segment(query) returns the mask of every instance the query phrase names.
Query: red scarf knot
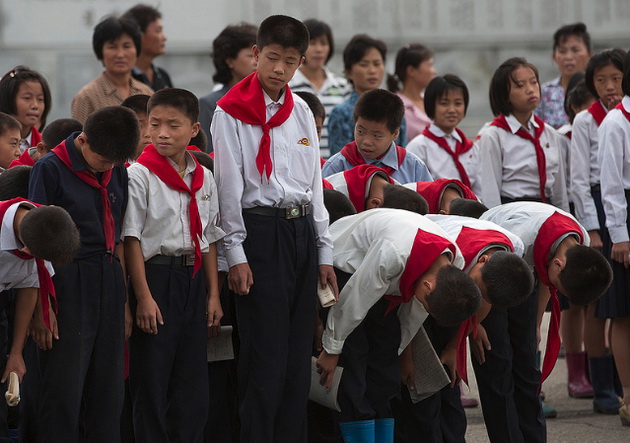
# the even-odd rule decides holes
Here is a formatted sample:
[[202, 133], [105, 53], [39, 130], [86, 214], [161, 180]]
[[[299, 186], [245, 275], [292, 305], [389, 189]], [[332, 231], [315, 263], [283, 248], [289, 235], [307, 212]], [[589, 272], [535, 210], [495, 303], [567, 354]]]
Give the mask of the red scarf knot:
[[450, 155], [456, 167], [462, 181], [466, 186], [471, 187], [470, 179], [466, 171], [459, 158], [463, 154], [469, 151], [473, 146], [473, 142], [467, 138], [463, 132], [457, 128], [454, 128], [462, 141], [456, 141], [455, 151], [453, 151], [446, 141], [445, 137], [440, 137], [431, 132], [427, 126], [421, 134], [433, 141], [440, 147]]

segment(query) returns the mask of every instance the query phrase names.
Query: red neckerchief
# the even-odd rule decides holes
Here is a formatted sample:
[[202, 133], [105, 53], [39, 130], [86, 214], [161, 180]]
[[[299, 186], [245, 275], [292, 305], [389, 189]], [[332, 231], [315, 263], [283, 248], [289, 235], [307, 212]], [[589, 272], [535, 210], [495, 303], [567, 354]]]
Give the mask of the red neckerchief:
[[399, 288], [400, 296], [389, 295], [385, 295], [385, 298], [390, 301], [386, 314], [399, 305], [410, 301], [415, 295], [414, 286], [419, 277], [426, 272], [437, 258], [448, 249], [454, 258], [456, 254], [456, 249], [455, 245], [445, 238], [439, 235], [418, 229], [408, 258], [403, 272], [399, 281]]
[[322, 157], [320, 155], [320, 168], [322, 168], [326, 162], [326, 160]]
[[16, 166], [24, 165], [29, 166], [33, 166], [35, 163], [31, 156], [30, 157], [29, 149], [26, 149], [18, 159], [14, 160], [10, 163], [9, 168]]
[[[342, 148], [341, 153], [352, 166], [355, 167], [361, 165], [366, 164], [365, 160], [361, 155], [359, 151], [354, 140], [346, 145]], [[396, 146], [396, 150], [398, 163], [398, 168], [402, 164], [404, 160], [407, 153], [405, 149], [398, 146]], [[386, 171], [388, 175], [393, 174], [397, 170], [385, 165], [379, 167]]]
[[35, 147], [42, 140], [42, 136], [40, 132], [34, 127], [32, 127], [31, 130], [31, 141], [30, 143], [31, 147]]
[[[495, 245], [507, 247], [509, 251], [513, 252], [514, 248], [510, 239], [500, 231], [488, 229], [476, 229], [464, 226], [461, 230], [455, 243], [459, 246], [465, 261], [465, 265], [464, 269], [468, 269], [469, 267], [482, 250], [486, 249]], [[457, 370], [462, 380], [468, 385], [467, 372], [467, 361], [466, 338], [471, 327], [475, 339], [477, 332], [476, 314], [471, 317], [461, 324], [458, 337], [457, 354]]]
[[[51, 330], [49, 315], [49, 294], [52, 298], [55, 312], [58, 312], [56, 293], [52, 279], [43, 259], [35, 257], [29, 254], [13, 249], [12, 253], [22, 260], [28, 260], [33, 259], [35, 260], [40, 288], [40, 295], [44, 320], [47, 327]], [[43, 206], [20, 197], [6, 201], [0, 202], [0, 225], [7, 211], [15, 203], [23, 202], [30, 203], [37, 207]]]
[[329, 189], [333, 190], [335, 189], [333, 185], [328, 181], [327, 180], [322, 178], [323, 185], [323, 189]]
[[470, 179], [464, 167], [458, 157], [470, 150], [473, 146], [473, 142], [467, 138], [463, 132], [456, 127], [455, 130], [462, 140], [461, 142], [456, 140], [456, 146], [455, 151], [452, 150], [444, 137], [440, 137], [431, 132], [427, 126], [421, 134], [433, 141], [451, 156], [459, 173], [461, 180], [466, 186], [471, 187]]
[[[102, 173], [100, 182], [94, 174], [87, 170], [75, 171], [68, 153], [68, 148], [65, 140], [52, 150], [66, 166], [70, 170], [82, 181], [91, 187], [96, 189], [100, 192], [103, 216], [102, 224], [104, 232], [106, 249], [113, 254], [115, 247], [115, 224], [111, 209], [107, 186], [111, 180], [112, 170], [108, 170]], [[73, 145], [71, 148], [74, 149]]]
[[548, 270], [550, 252], [553, 245], [560, 237], [568, 233], [574, 233], [578, 235], [580, 244], [584, 241], [583, 233], [579, 225], [570, 217], [563, 215], [556, 211], [542, 224], [538, 231], [533, 250], [534, 266], [539, 279], [548, 287], [551, 295], [552, 309], [545, 355], [542, 368], [541, 385], [549, 375], [556, 362], [560, 347], [559, 325], [560, 315], [560, 305], [557, 293], [557, 288], [549, 281]]
[[386, 176], [389, 183], [394, 183], [385, 170], [377, 166], [364, 164], [352, 168], [343, 172], [344, 178], [347, 185], [349, 199], [357, 211], [357, 212], [361, 212], [365, 210], [365, 205], [366, 199], [369, 193], [369, 187], [374, 176], [380, 173]]
[[565, 133], [565, 135], [570, 141], [572, 138], [572, 131], [569, 131]]
[[452, 187], [459, 191], [459, 192], [465, 199], [478, 200], [478, 199], [474, 192], [460, 181], [456, 179], [442, 179], [444, 178], [433, 181], [422, 181], [416, 183], [416, 192], [420, 194], [427, 202], [429, 207], [429, 213], [438, 214], [440, 210], [441, 202], [444, 192], [447, 187]]
[[143, 165], [153, 173], [169, 187], [177, 191], [186, 193], [190, 196], [189, 213], [189, 217], [190, 229], [193, 239], [195, 251], [194, 270], [193, 277], [200, 268], [202, 259], [201, 252], [200, 240], [203, 234], [201, 221], [196, 196], [196, 192], [202, 188], [204, 177], [203, 168], [193, 156], [194, 161], [196, 166], [193, 175], [191, 187], [189, 188], [177, 172], [164, 156], [159, 154], [153, 144], [149, 144], [145, 148], [142, 154], [138, 157], [137, 162]]
[[256, 164], [262, 180], [263, 172], [265, 172], [268, 180], [272, 171], [272, 162], [270, 152], [271, 147], [270, 136], [270, 129], [282, 125], [289, 117], [293, 111], [294, 103], [292, 94], [288, 85], [285, 86], [285, 100], [279, 110], [267, 122], [266, 117], [266, 106], [262, 87], [258, 79], [258, 73], [254, 72], [232, 87], [216, 104], [233, 117], [247, 124], [261, 126], [263, 133], [256, 158]]
[[[545, 192], [546, 179], [546, 163], [545, 154], [540, 142], [540, 137], [544, 130], [545, 126], [544, 122], [541, 119], [534, 115], [534, 119], [538, 126], [539, 127], [535, 127], [535, 136], [533, 136], [521, 126], [515, 134], [516, 135], [522, 138], [530, 141], [534, 145], [539, 178], [539, 187], [541, 200], [543, 203], [547, 203]], [[491, 122], [491, 125], [501, 128], [511, 133], [512, 133], [511, 129], [504, 115], [500, 115]]]
[[588, 111], [593, 117], [598, 127], [599, 127], [606, 116], [607, 115], [607, 111], [604, 107], [599, 100], [595, 100], [588, 109]]
[[620, 110], [629, 122], [630, 120], [630, 114], [624, 107], [621, 102], [615, 107], [615, 108]]

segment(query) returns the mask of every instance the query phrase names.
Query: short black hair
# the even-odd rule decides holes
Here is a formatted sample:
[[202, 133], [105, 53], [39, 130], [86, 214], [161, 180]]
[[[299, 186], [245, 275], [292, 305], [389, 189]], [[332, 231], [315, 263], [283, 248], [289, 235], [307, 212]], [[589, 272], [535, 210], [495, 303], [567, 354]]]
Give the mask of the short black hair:
[[346, 73], [350, 71], [353, 65], [359, 63], [363, 58], [369, 49], [375, 48], [381, 55], [383, 62], [385, 62], [387, 50], [387, 46], [383, 41], [375, 39], [365, 34], [360, 34], [353, 36], [346, 46], [343, 53], [344, 70]]
[[329, 215], [329, 225], [341, 218], [351, 215], [356, 214], [357, 212], [354, 206], [346, 195], [334, 189], [323, 189], [323, 195], [324, 203]]
[[492, 254], [489, 259], [481, 268], [481, 277], [487, 291], [487, 295], [492, 305], [498, 307], [507, 308], [519, 305], [527, 299], [532, 293], [534, 286], [534, 279], [532, 270], [522, 258], [512, 252], [502, 251], [497, 251]]
[[389, 184], [383, 188], [383, 201], [382, 208], [388, 208], [401, 209], [420, 214], [425, 216], [428, 212], [428, 204], [424, 198], [418, 193], [401, 185]]
[[149, 25], [153, 22], [162, 18], [162, 14], [155, 8], [151, 6], [143, 4], [137, 4], [125, 12], [123, 16], [133, 18], [138, 24], [142, 33], [144, 33]]
[[97, 154], [107, 159], [116, 163], [122, 163], [133, 157], [137, 148], [140, 135], [139, 123], [136, 114], [129, 109], [121, 106], [112, 106], [96, 110], [88, 116], [83, 127], [83, 132], [87, 138], [91, 150]]
[[309, 46], [310, 38], [308, 30], [302, 22], [294, 18], [283, 15], [272, 15], [263, 20], [259, 26], [256, 41], [257, 46], [260, 51], [266, 46], [272, 44], [276, 44], [286, 49], [291, 48], [296, 49], [302, 57], [304, 55]]
[[[585, 83], [592, 95], [598, 99], [602, 99], [598, 95], [594, 82], [595, 72], [609, 65], [613, 65], [615, 67], [622, 73], [624, 73], [624, 67], [626, 55], [626, 51], [619, 48], [605, 50], [594, 55], [590, 58], [585, 71]], [[622, 82], [622, 89], [623, 87], [623, 80]]]
[[514, 57], [507, 60], [500, 65], [495, 72], [491, 80], [489, 94], [491, 109], [494, 116], [501, 114], [506, 116], [512, 113], [513, 107], [509, 100], [509, 96], [513, 79], [513, 72], [522, 67], [530, 68], [534, 73], [539, 84], [540, 90], [539, 74], [537, 68], [533, 64], [528, 62], [525, 58], [519, 57]]
[[568, 37], [573, 36], [579, 37], [583, 41], [589, 52], [591, 51], [591, 39], [586, 26], [584, 23], [579, 22], [577, 23], [565, 25], [561, 27], [554, 33], [553, 40], [553, 51], [555, 51], [559, 45], [563, 43]]
[[307, 91], [295, 91], [294, 94], [302, 98], [306, 103], [313, 114], [315, 118], [320, 117], [323, 121], [326, 116], [326, 112], [324, 106], [316, 95]]
[[28, 187], [30, 172], [32, 168], [31, 166], [23, 165], [19, 165], [8, 169], [0, 173], [0, 201], [6, 201], [17, 197], [28, 198]]
[[92, 44], [93, 50], [98, 60], [103, 60], [103, 48], [105, 43], [118, 40], [124, 34], [129, 35], [133, 41], [136, 49], [136, 55], [139, 56], [141, 52], [141, 32], [137, 22], [133, 18], [126, 16], [120, 17], [108, 16], [98, 23], [94, 29], [92, 40]]
[[44, 97], [44, 109], [40, 117], [40, 129], [45, 126], [47, 117], [52, 107], [52, 98], [50, 89], [46, 80], [39, 72], [35, 71], [24, 65], [18, 65], [8, 72], [4, 74], [0, 80], [0, 111], [12, 115], [17, 115], [16, 98], [21, 84], [32, 81], [40, 83]]
[[[213, 158], [209, 156], [206, 152], [192, 150], [187, 151], [196, 158], [200, 165], [205, 167], [209, 170], [214, 173], [214, 162]], [[201, 133], [204, 131], [198, 131]]]
[[449, 264], [441, 268], [438, 272], [434, 291], [426, 296], [426, 301], [428, 305], [428, 310], [430, 314], [440, 326], [450, 327], [458, 325], [463, 321], [471, 317], [479, 308], [481, 301], [481, 294], [479, 288], [471, 278], [464, 272], [453, 265]]
[[488, 211], [488, 207], [479, 201], [470, 199], [462, 198], [458, 198], [451, 201], [449, 211], [449, 215], [456, 215], [469, 217], [479, 219], [484, 212]]
[[363, 93], [356, 102], [353, 113], [353, 118], [355, 125], [359, 117], [369, 121], [385, 123], [389, 131], [393, 133], [401, 127], [404, 116], [404, 105], [399, 96], [389, 91], [381, 89], [375, 89]]
[[22, 127], [21, 123], [13, 116], [3, 112], [0, 112], [0, 136], [5, 134], [8, 130], [16, 130], [20, 131]]
[[325, 62], [325, 65], [333, 57], [334, 53], [334, 41], [332, 31], [329, 25], [322, 21], [315, 19], [308, 19], [303, 22], [309, 32], [310, 40], [325, 36], [328, 41], [329, 47], [329, 53]]
[[197, 135], [191, 139], [189, 144], [197, 147], [198, 148], [207, 156], [206, 152], [208, 148], [208, 139], [205, 133], [206, 132], [199, 130], [201, 131], [198, 131]]
[[56, 206], [43, 206], [30, 209], [23, 219], [19, 228], [22, 239], [34, 257], [48, 260], [56, 264], [65, 264], [70, 262], [75, 258], [80, 246], [80, 237], [78, 229], [70, 216], [63, 208]]
[[459, 91], [462, 93], [464, 101], [464, 115], [466, 114], [469, 103], [469, 92], [467, 87], [461, 78], [453, 74], [446, 74], [443, 76], [438, 76], [432, 79], [425, 90], [424, 97], [425, 112], [431, 120], [435, 119], [435, 109], [437, 102], [447, 95], [451, 91]]
[[185, 89], [173, 88], [165, 88], [154, 93], [149, 100], [147, 106], [147, 111], [149, 115], [155, 106], [163, 106], [175, 108], [184, 114], [193, 124], [198, 122], [199, 110], [199, 103], [197, 97], [191, 92]]
[[226, 85], [232, 81], [232, 71], [227, 64], [227, 59], [236, 58], [242, 49], [251, 49], [256, 42], [257, 27], [251, 24], [243, 22], [235, 25], [229, 25], [221, 31], [217, 37], [213, 40], [211, 54], [215, 68], [215, 72], [212, 78], [214, 82]]
[[564, 291], [563, 293], [568, 297], [570, 302], [577, 305], [585, 305], [599, 298], [607, 290], [611, 283], [613, 275], [611, 267], [602, 254], [595, 250], [583, 245], [576, 245], [569, 248], [566, 252], [566, 263], [559, 275], [560, 282]]
[[400, 88], [399, 87], [400, 82], [404, 83], [406, 79], [407, 67], [410, 66], [416, 68], [422, 63], [433, 58], [434, 54], [432, 50], [420, 43], [411, 43], [400, 48], [397, 54], [395, 62], [395, 76], [388, 76], [388, 89], [393, 92], [397, 92]]
[[596, 100], [589, 90], [584, 80], [584, 75], [579, 76], [576, 74], [571, 78], [581, 77], [581, 80], [574, 85], [569, 87], [565, 96], [564, 109], [572, 124], [576, 116], [574, 108], [581, 108], [590, 102]]
[[150, 96], [146, 94], [136, 94], [128, 97], [122, 102], [121, 106], [128, 108], [135, 112], [137, 114], [147, 114], [148, 116], [148, 111], [147, 107]]
[[55, 120], [46, 126], [46, 127], [42, 133], [42, 141], [48, 151], [50, 151], [69, 137], [73, 132], [82, 131], [83, 125], [76, 120], [69, 118], [63, 118]]

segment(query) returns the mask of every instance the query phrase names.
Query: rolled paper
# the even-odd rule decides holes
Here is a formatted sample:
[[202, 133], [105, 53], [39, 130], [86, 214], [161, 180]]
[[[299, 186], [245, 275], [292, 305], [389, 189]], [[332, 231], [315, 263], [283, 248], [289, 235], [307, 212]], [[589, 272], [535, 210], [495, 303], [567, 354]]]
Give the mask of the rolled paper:
[[13, 407], [18, 405], [20, 401], [20, 393], [19, 378], [16, 372], [11, 372], [9, 376], [8, 390], [5, 394], [5, 398], [8, 405]]

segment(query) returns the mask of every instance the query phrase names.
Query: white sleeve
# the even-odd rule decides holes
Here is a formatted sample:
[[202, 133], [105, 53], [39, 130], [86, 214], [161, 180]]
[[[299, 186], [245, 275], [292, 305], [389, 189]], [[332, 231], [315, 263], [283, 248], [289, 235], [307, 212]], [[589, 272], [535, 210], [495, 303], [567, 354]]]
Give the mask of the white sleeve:
[[566, 167], [560, 139], [558, 141], [559, 134], [550, 126], [547, 127], [553, 131], [554, 144], [557, 146], [558, 152], [558, 172], [555, 178], [550, 197], [554, 205], [555, 206], [566, 211], [570, 211], [567, 191], [566, 186]]
[[121, 237], [132, 237], [141, 240], [143, 229], [146, 223], [148, 204], [148, 199], [149, 185], [147, 175], [142, 173], [141, 169], [143, 166], [134, 164], [127, 169], [129, 181], [128, 184], [128, 201], [125, 212], [122, 229]]
[[480, 150], [481, 162], [480, 184], [481, 194], [480, 193], [481, 200], [488, 208], [492, 208], [501, 204], [501, 192], [503, 173], [503, 153], [498, 132], [489, 126], [484, 132], [482, 136], [478, 142]]
[[581, 112], [576, 117], [572, 129], [570, 164], [571, 186], [571, 192], [572, 200], [575, 206], [575, 212], [577, 220], [588, 230], [595, 230], [600, 228], [597, 216], [597, 211], [591, 193], [590, 177], [591, 167], [591, 143], [589, 135], [589, 128], [588, 121]]

